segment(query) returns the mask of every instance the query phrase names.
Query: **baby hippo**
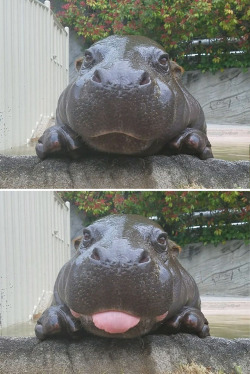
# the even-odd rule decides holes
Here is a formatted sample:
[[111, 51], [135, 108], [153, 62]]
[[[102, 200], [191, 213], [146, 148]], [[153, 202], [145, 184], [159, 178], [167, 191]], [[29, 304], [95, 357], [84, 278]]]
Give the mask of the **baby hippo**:
[[52, 304], [42, 315], [38, 321], [35, 330], [37, 337], [42, 340], [56, 335], [77, 338], [83, 337], [88, 333], [104, 337], [127, 338], [133, 338], [153, 332], [167, 334], [182, 332], [195, 334], [202, 338], [209, 335], [208, 322], [200, 309], [200, 299], [198, 289], [194, 280], [179, 263], [175, 255], [179, 247], [168, 239], [167, 235], [159, 225], [150, 219], [135, 215], [112, 215], [98, 220], [83, 230], [83, 237], [76, 253], [69, 262], [65, 264], [59, 273], [54, 288], [54, 295]]
[[64, 90], [59, 99], [57, 109], [55, 126], [48, 128], [40, 138], [36, 147], [36, 151], [39, 158], [43, 159], [51, 155], [63, 154], [73, 158], [78, 158], [93, 152], [100, 152], [118, 154], [145, 156], [159, 154], [173, 155], [182, 153], [198, 156], [201, 160], [213, 157], [210, 143], [206, 135], [206, 125], [203, 112], [199, 104], [183, 85], [181, 81], [182, 68], [169, 59], [168, 55], [162, 47], [154, 41], [142, 36], [111, 36], [92, 45], [85, 53], [78, 77]]

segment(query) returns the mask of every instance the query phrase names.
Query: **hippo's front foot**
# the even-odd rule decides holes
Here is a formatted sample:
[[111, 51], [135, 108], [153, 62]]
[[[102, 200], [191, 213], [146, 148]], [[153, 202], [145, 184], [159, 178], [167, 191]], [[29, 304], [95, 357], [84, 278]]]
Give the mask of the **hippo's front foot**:
[[195, 155], [199, 157], [200, 159], [204, 160], [209, 158], [213, 158], [213, 154], [211, 149], [211, 145], [205, 133], [199, 130], [192, 128], [188, 128], [179, 135], [172, 140], [169, 145], [171, 150], [175, 153], [180, 154], [186, 154]]
[[60, 126], [56, 125], [45, 130], [44, 134], [39, 138], [36, 147], [36, 153], [40, 159], [45, 159], [49, 155], [53, 154], [56, 155], [63, 154], [68, 156], [73, 159], [79, 158], [81, 154], [81, 149], [83, 146], [83, 144], [76, 133], [68, 126], [64, 125]]
[[201, 338], [203, 338], [210, 335], [209, 329], [208, 322], [204, 315], [199, 309], [190, 307], [184, 307], [179, 313], [170, 319], [165, 321], [162, 326], [162, 332], [169, 334], [173, 333], [184, 332], [198, 335]]
[[52, 306], [46, 310], [42, 315], [37, 322], [35, 329], [35, 333], [38, 339], [43, 340], [49, 337], [60, 335], [68, 336], [75, 339], [81, 337], [82, 333], [82, 327], [80, 321], [73, 317], [68, 308], [64, 305], [60, 305], [56, 306]]

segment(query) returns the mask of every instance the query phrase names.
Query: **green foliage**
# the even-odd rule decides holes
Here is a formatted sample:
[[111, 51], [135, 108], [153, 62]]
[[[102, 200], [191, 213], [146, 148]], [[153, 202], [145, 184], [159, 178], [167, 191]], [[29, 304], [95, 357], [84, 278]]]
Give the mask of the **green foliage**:
[[243, 374], [243, 371], [241, 367], [237, 365], [235, 367], [236, 374]]
[[[198, 68], [204, 71], [208, 70], [212, 71], [232, 67], [250, 67], [250, 50], [249, 27], [250, 15], [249, 0], [137, 0], [120, 0], [116, 1], [106, 0], [65, 0], [66, 4], [62, 7], [63, 11], [59, 13], [61, 21], [66, 25], [75, 29], [79, 35], [83, 36], [84, 40], [88, 44], [113, 34], [137, 34], [147, 36], [157, 41], [164, 46], [169, 53], [171, 58], [174, 59], [186, 69]], [[218, 39], [206, 45], [199, 43], [195, 45], [191, 42], [196, 39]], [[244, 54], [231, 54], [230, 51], [244, 51]], [[196, 54], [194, 58], [186, 57], [187, 54]]]
[[[154, 217], [169, 234], [172, 239], [183, 245], [189, 243], [199, 242], [216, 244], [234, 239], [249, 240], [250, 226], [250, 215], [249, 192], [233, 191], [226, 191], [222, 192], [218, 191], [191, 191], [193, 192], [181, 191], [176, 192], [146, 191], [74, 191], [72, 192], [61, 192], [62, 199], [70, 201], [80, 209], [86, 212], [88, 224], [99, 218], [109, 214], [122, 213], [142, 215], [148, 217]], [[233, 225], [231, 223], [243, 223], [247, 224]]]

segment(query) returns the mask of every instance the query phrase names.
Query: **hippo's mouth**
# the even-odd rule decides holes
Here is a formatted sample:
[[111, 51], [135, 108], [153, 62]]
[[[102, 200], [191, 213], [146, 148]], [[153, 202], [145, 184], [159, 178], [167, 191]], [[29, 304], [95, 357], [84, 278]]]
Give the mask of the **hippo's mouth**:
[[87, 143], [94, 148], [99, 149], [97, 150], [110, 153], [129, 154], [134, 154], [142, 152], [147, 150], [152, 146], [153, 141], [148, 139], [143, 139], [133, 134], [129, 134], [120, 132], [111, 132], [107, 133], [102, 133], [87, 137], [84, 138]]
[[[90, 318], [95, 326], [97, 328], [106, 332], [110, 334], [117, 334], [126, 333], [126, 332], [139, 324], [142, 318], [137, 316], [132, 315], [126, 312], [110, 310], [97, 313], [90, 316], [85, 316], [74, 311], [70, 309], [71, 314], [76, 318], [82, 318], [86, 319], [86, 317]], [[168, 312], [167, 312], [155, 318], [155, 322], [159, 322], [163, 320], [167, 316]]]
[[90, 136], [89, 138], [95, 139], [96, 138], [103, 138], [112, 136], [117, 137], [117, 140], [119, 137], [124, 138], [122, 137], [130, 138], [134, 139], [138, 141], [147, 142], [151, 141], [151, 139], [145, 137], [141, 134], [137, 134], [132, 132], [121, 131], [116, 130], [112, 131], [103, 131], [99, 132], [94, 135]]

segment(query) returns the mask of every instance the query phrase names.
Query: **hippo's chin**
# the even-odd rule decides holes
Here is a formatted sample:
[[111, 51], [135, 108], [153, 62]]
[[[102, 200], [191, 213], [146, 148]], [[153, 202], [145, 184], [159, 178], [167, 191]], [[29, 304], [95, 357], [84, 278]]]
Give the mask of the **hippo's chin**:
[[102, 152], [122, 154], [129, 154], [133, 155], [147, 151], [152, 145], [152, 140], [148, 140], [140, 139], [135, 136], [128, 134], [115, 132], [91, 137], [84, 138], [87, 144], [95, 149]]
[[[124, 337], [133, 337], [137, 336], [139, 331], [144, 330], [144, 333], [147, 333], [148, 327], [161, 321], [166, 318], [168, 312], [158, 316], [152, 320], [148, 318], [141, 318], [128, 313], [127, 312], [111, 310], [95, 313], [91, 316], [87, 316], [76, 312], [70, 309], [71, 314], [76, 318], [80, 319], [83, 325], [86, 327], [90, 325], [99, 331], [96, 335], [106, 336], [110, 336], [110, 334], [124, 334]], [[135, 329], [135, 331], [131, 333], [130, 329], [136, 328], [138, 325], [139, 329]], [[86, 328], [91, 332], [92, 329]], [[140, 321], [142, 326], [140, 328]]]

